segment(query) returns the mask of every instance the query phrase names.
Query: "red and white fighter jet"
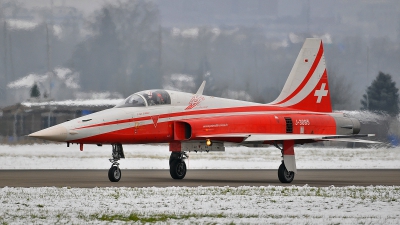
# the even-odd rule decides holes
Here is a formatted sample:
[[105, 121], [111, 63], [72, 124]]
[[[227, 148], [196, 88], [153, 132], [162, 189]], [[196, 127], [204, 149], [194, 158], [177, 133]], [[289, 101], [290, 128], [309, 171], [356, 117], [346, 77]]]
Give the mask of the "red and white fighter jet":
[[324, 141], [374, 142], [354, 138], [359, 137], [374, 136], [358, 134], [360, 130], [360, 124], [357, 119], [345, 117], [342, 113], [332, 113], [330, 94], [323, 45], [320, 39], [311, 38], [306, 40], [298, 56], [281, 93], [276, 100], [268, 104], [262, 104], [214, 97], [203, 95], [205, 81], [195, 94], [164, 90], [149, 90], [136, 93], [130, 96], [113, 108], [90, 114], [31, 134], [28, 136], [54, 141], [80, 144], [80, 149], [83, 150], [83, 144], [112, 144], [112, 150], [111, 167], [108, 174], [110, 181], [117, 182], [121, 179], [121, 173], [118, 162], [124, 155], [122, 144], [165, 143], [169, 143], [169, 150], [171, 154], [169, 161], [171, 178], [182, 179], [186, 176], [186, 164], [187, 152], [194, 151], [225, 151], [224, 143], [230, 142], [250, 147], [260, 147], [274, 145], [282, 152], [283, 159], [278, 171], [278, 178], [282, 183], [291, 183], [296, 172], [294, 145]]

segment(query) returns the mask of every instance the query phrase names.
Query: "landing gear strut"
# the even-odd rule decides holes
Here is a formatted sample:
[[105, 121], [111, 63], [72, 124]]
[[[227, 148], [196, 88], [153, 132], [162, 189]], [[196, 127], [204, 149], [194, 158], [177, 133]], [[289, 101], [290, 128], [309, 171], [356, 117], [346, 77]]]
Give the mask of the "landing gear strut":
[[118, 182], [121, 178], [121, 170], [120, 170], [118, 161], [122, 158], [125, 158], [123, 150], [122, 144], [112, 144], [112, 158], [108, 160], [112, 163], [111, 167], [108, 172], [108, 176], [110, 181], [113, 182]]
[[[295, 163], [294, 154], [294, 150], [292, 156], [287, 156], [287, 154], [285, 154], [285, 152], [287, 153], [288, 148], [289, 147], [285, 146], [285, 142], [284, 142], [282, 147], [281, 147], [276, 143], [274, 143], [274, 146], [280, 150], [282, 155], [282, 162], [278, 169], [278, 177], [281, 183], [290, 183], [293, 181], [295, 174], [296, 173], [292, 171], [288, 171], [285, 164], [285, 159], [286, 159], [290, 169], [291, 162], [294, 163], [294, 170], [295, 168]], [[293, 150], [293, 144], [291, 147], [292, 147]]]
[[188, 158], [187, 154], [184, 152], [171, 152], [171, 155], [169, 161], [170, 170], [170, 174], [173, 179], [182, 179], [185, 177], [186, 173], [187, 170], [186, 165], [184, 160]]

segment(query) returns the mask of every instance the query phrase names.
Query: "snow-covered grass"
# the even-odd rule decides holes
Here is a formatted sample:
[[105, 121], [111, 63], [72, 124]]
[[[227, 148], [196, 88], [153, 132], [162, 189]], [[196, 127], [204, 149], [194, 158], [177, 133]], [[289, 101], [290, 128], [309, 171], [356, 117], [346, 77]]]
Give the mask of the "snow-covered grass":
[[[400, 220], [400, 186], [356, 187], [325, 187], [319, 188], [307, 186], [300, 187], [296, 186], [286, 187], [275, 186], [261, 187], [245, 187], [220, 187], [114, 188], [96, 188], [90, 189], [62, 187], [24, 188], [12, 188], [6, 187], [0, 189], [0, 224], [100, 224], [147, 223], [190, 224], [194, 223], [209, 224], [249, 223], [260, 224], [398, 224]], [[79, 146], [75, 145], [68, 148], [64, 145], [57, 144], [37, 145], [0, 145], [0, 169], [108, 169], [111, 164], [107, 161], [111, 153], [111, 146], [99, 147], [85, 144], [83, 153], [79, 151]], [[359, 149], [320, 147], [308, 146], [296, 147], [297, 169], [380, 168], [400, 168], [400, 148]], [[227, 147], [226, 152], [198, 153], [191, 152], [188, 164], [190, 169], [220, 168], [229, 169], [277, 169], [280, 163], [280, 151], [274, 148]], [[124, 145], [126, 159], [120, 161], [122, 169], [168, 169], [169, 150], [167, 145]]]
[[[0, 169], [108, 169], [110, 165], [108, 159], [111, 155], [111, 145], [99, 147], [92, 145], [85, 145], [83, 152], [79, 151], [79, 145], [73, 145], [67, 148], [65, 144], [37, 144], [33, 145], [0, 145]], [[295, 147], [297, 167], [299, 169], [352, 169], [372, 169], [381, 168], [400, 169], [400, 148], [337, 148], [306, 145]], [[266, 148], [227, 147], [225, 152], [196, 153], [194, 152], [189, 153], [189, 162], [187, 163], [190, 169], [276, 169], [280, 166], [281, 156], [280, 151], [274, 147]], [[126, 159], [119, 160], [121, 169], [169, 169], [168, 161], [170, 153], [167, 145], [124, 145]]]
[[271, 186], [263, 187], [243, 187], [234, 188], [230, 187], [199, 187], [191, 188], [187, 187], [147, 188], [95, 188], [91, 189], [75, 188], [58, 188], [54, 187], [38, 188], [0, 188], [0, 201], [2, 205], [0, 217], [0, 224], [84, 224], [133, 223], [162, 223], [177, 224], [208, 223], [212, 224], [243, 223], [264, 224], [268, 223], [281, 224], [398, 224], [400, 217], [400, 187], [386, 187], [382, 186], [372, 187], [326, 187], [318, 188], [306, 186], [298, 187], [294, 186], [288, 187]]

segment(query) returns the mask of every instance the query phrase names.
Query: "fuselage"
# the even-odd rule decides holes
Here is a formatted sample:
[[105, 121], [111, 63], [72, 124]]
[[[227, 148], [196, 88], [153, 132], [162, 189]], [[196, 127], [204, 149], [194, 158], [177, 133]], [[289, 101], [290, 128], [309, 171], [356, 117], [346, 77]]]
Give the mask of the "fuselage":
[[[129, 144], [152, 143], [170, 143], [175, 141], [204, 140], [204, 137], [211, 137], [215, 141], [240, 143], [244, 141], [242, 134], [322, 134], [330, 135], [335, 134], [347, 134], [354, 133], [354, 130], [345, 129], [340, 131], [337, 120], [347, 119], [340, 114], [311, 112], [266, 104], [255, 103], [173, 91], [157, 90], [149, 90], [133, 94], [115, 107], [68, 121], [47, 129], [47, 139], [49, 131], [55, 133], [52, 140], [71, 143], [92, 144], [103, 144], [112, 143]], [[228, 137], [223, 134], [230, 134]]]

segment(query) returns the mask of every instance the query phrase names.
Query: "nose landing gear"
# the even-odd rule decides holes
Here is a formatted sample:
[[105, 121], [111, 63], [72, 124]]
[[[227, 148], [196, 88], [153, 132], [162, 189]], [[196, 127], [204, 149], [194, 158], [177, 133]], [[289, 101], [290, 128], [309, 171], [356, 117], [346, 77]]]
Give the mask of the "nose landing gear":
[[118, 182], [121, 178], [121, 170], [120, 170], [118, 161], [122, 158], [125, 158], [123, 150], [122, 144], [112, 144], [112, 158], [108, 160], [112, 163], [111, 167], [108, 172], [108, 176], [110, 181], [113, 182]]

